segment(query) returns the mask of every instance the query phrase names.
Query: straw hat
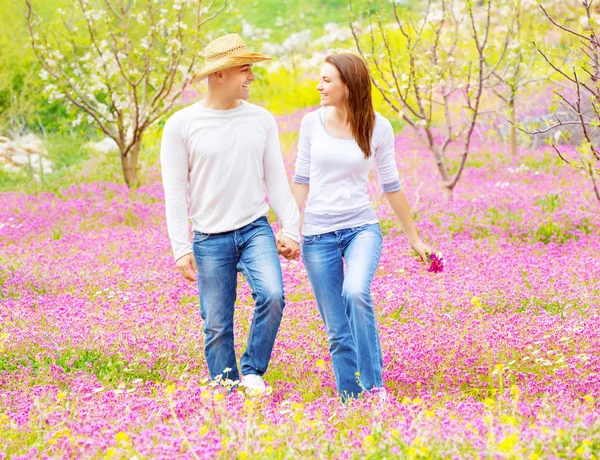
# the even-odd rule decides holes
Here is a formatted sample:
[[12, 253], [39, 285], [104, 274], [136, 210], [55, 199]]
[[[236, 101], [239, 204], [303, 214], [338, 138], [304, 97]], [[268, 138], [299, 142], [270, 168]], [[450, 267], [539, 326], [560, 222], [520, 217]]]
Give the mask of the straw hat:
[[254, 53], [250, 53], [245, 42], [238, 34], [228, 34], [214, 40], [205, 47], [203, 54], [205, 62], [204, 66], [198, 71], [194, 75], [189, 83], [194, 83], [203, 79], [212, 73], [229, 68], [264, 61], [272, 59], [261, 54]]

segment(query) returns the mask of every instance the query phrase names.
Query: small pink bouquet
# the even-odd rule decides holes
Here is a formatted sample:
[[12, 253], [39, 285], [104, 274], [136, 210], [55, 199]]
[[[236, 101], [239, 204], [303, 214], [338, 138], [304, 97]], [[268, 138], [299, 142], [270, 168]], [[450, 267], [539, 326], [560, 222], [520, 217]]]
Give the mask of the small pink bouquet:
[[431, 262], [430, 266], [427, 269], [428, 272], [437, 273], [443, 272], [444, 267], [443, 262], [443, 258], [442, 258], [434, 253], [429, 254], [429, 256]]

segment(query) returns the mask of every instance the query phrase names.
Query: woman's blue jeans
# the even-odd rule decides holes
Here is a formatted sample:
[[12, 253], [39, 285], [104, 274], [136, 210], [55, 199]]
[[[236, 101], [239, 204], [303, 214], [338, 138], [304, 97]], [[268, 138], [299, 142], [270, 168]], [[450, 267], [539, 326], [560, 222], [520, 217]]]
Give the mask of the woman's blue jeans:
[[379, 224], [368, 224], [359, 227], [344, 229], [323, 234], [303, 237], [302, 251], [303, 259], [327, 333], [337, 387], [343, 399], [358, 396], [362, 391], [382, 387], [382, 356], [374, 309], [370, 294], [370, 287], [380, 259], [382, 248], [382, 235]]
[[204, 348], [211, 379], [215, 379], [219, 374], [234, 381], [239, 379], [234, 346], [234, 309], [237, 287], [237, 273], [241, 271], [250, 285], [256, 306], [249, 333], [247, 347], [240, 360], [242, 375], [252, 374], [263, 375], [267, 369], [274, 343], [282, 317], [284, 306], [283, 279], [277, 248], [272, 229], [265, 216], [237, 230], [216, 234], [206, 234], [195, 231], [193, 247], [196, 264], [201, 314], [204, 321], [205, 344]]

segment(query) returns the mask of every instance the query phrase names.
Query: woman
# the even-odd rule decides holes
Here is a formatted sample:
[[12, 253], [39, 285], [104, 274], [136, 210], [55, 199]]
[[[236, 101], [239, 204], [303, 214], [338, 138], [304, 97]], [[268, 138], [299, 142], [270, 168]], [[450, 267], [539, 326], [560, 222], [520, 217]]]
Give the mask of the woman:
[[371, 98], [371, 83], [368, 71], [363, 61], [353, 54], [343, 53], [326, 57], [317, 88], [321, 96], [321, 108], [304, 116], [301, 126], [298, 156], [292, 192], [300, 209], [308, 197], [304, 218], [302, 244], [302, 257], [327, 331], [337, 388], [343, 398], [356, 397], [365, 390], [385, 396], [382, 377], [382, 356], [374, 309], [369, 289], [382, 252], [382, 233], [368, 195], [368, 175], [372, 162], [376, 162], [380, 183], [390, 205], [399, 218], [411, 245], [423, 262], [427, 261], [430, 250], [418, 236], [398, 174], [395, 159], [393, 130], [389, 121], [374, 111]]

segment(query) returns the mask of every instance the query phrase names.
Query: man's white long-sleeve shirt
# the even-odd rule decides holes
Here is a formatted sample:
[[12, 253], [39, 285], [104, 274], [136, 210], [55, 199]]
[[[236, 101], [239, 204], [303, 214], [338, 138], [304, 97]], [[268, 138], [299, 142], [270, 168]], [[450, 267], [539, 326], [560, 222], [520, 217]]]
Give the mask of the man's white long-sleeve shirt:
[[192, 230], [207, 233], [220, 233], [239, 229], [267, 213], [270, 207], [266, 202], [265, 188], [271, 205], [282, 227], [282, 234], [299, 243], [299, 212], [289, 188], [281, 153], [277, 126], [274, 118], [266, 109], [243, 101], [240, 106], [229, 110], [213, 110], [196, 103], [177, 112], [169, 118], [164, 127], [160, 153], [168, 230], [175, 259], [192, 252], [189, 230], [188, 217], [192, 222]]

